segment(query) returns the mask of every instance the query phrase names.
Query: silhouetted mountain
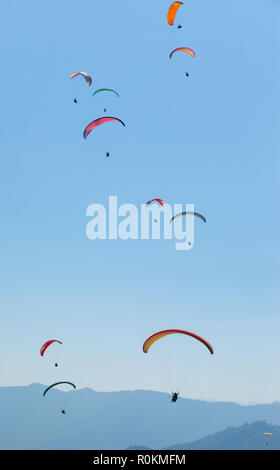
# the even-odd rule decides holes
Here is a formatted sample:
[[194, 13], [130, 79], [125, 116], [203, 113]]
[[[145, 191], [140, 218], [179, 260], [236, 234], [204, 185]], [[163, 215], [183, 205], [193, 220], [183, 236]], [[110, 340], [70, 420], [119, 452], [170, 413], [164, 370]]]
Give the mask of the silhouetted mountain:
[[[280, 403], [261, 405], [242, 406], [235, 403], [202, 401], [180, 398], [176, 404], [171, 404], [169, 394], [145, 390], [113, 392], [97, 392], [88, 388], [73, 390], [66, 392], [54, 388], [43, 397], [43, 392], [46, 386], [39, 384], [32, 384], [28, 386], [0, 388], [0, 449], [126, 449], [140, 442], [142, 447], [157, 449], [165, 448], [173, 442], [193, 442], [219, 432], [230, 426], [239, 426], [259, 420], [264, 420], [271, 424], [280, 424]], [[62, 408], [66, 410], [65, 416], [61, 412]]]
[[152, 450], [149, 448], [144, 446], [138, 445], [136, 445], [134, 446], [129, 447], [125, 450]]
[[280, 426], [276, 425], [271, 425], [264, 421], [257, 421], [253, 423], [246, 423], [238, 427], [229, 427], [222, 431], [193, 442], [175, 445], [165, 448], [169, 450], [280, 450]]

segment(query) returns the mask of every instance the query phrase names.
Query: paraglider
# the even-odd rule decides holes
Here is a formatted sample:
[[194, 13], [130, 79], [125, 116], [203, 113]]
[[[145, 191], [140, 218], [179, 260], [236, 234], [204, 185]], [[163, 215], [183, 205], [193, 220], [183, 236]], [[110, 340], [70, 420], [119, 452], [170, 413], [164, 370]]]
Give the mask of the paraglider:
[[174, 1], [170, 6], [168, 10], [167, 16], [167, 20], [169, 25], [173, 25], [174, 23], [175, 18], [177, 14], [178, 10], [183, 3], [183, 2], [178, 1]]
[[180, 51], [184, 52], [190, 55], [194, 58], [195, 56], [195, 52], [191, 49], [187, 47], [180, 47], [175, 49], [170, 53], [169, 58], [171, 59], [174, 53]]
[[72, 101], [74, 101], [74, 103], [78, 103], [77, 99], [76, 98]]
[[211, 345], [207, 340], [196, 334], [185, 330], [177, 329], [169, 329], [167, 330], [163, 330], [156, 333], [151, 336], [144, 342], [143, 347], [143, 353], [147, 353], [152, 344], [158, 340], [168, 335], [176, 333], [182, 334], [193, 337], [202, 343], [207, 347], [211, 354], [215, 353], [214, 352], [213, 349]]
[[90, 132], [96, 127], [106, 122], [112, 121], [116, 121], [120, 122], [123, 126], [125, 126], [124, 122], [119, 119], [115, 117], [101, 117], [91, 122], [84, 130], [83, 135], [84, 139], [86, 139]]
[[43, 396], [45, 396], [48, 391], [54, 387], [61, 384], [66, 384], [71, 385], [75, 390], [76, 388], [75, 384], [72, 383], [67, 381], [60, 381], [62, 382], [58, 382], [51, 384], [53, 385], [48, 386], [43, 393]]
[[206, 220], [204, 216], [196, 212], [187, 211], [183, 211], [183, 212], [177, 214], [171, 218], [170, 223], [176, 218], [182, 216], [186, 215], [190, 214], [188, 215], [193, 215], [199, 218], [205, 223], [206, 223]]
[[[164, 205], [164, 203], [162, 199], [156, 198], [148, 201], [147, 200], [146, 207], [153, 203], [157, 202], [159, 205], [163, 207]], [[157, 223], [157, 219], [154, 219], [154, 222]]]
[[[75, 390], [76, 388], [76, 387], [74, 383], [66, 381], [62, 381], [54, 383], [46, 388], [43, 393], [43, 396], [45, 396], [48, 391], [54, 387], [58, 385], [65, 384], [71, 385]], [[66, 414], [65, 409], [62, 409], [61, 412], [62, 414]]]
[[163, 208], [164, 204], [164, 203], [162, 199], [157, 198], [147, 201], [146, 206], [147, 206], [154, 202], [158, 202]]
[[94, 96], [97, 94], [97, 93], [107, 91], [115, 93], [117, 96], [118, 97], [119, 97], [119, 93], [116, 91], [112, 89], [106, 88], [101, 88], [97, 90], [91, 95]]
[[178, 398], [179, 394], [179, 392], [172, 392], [171, 403], [174, 402], [176, 402]]
[[80, 72], [75, 72], [70, 75], [70, 79], [74, 79], [72, 78], [79, 76], [77, 75], [82, 75], [86, 82], [89, 87], [90, 87], [92, 83], [92, 79], [90, 75], [89, 74], [85, 72], [82, 72], [78, 71]]
[[266, 442], [265, 442], [268, 447], [269, 441], [273, 436], [274, 438], [274, 434], [269, 432], [264, 432], [263, 434], [266, 438]]
[[110, 155], [110, 153], [108, 151], [106, 154], [106, 157], [109, 157]]
[[40, 355], [43, 356], [44, 356], [44, 354], [46, 350], [52, 343], [57, 342], [60, 344], [62, 344], [62, 342], [61, 341], [52, 339], [53, 340], [48, 340], [48, 341], [44, 343], [40, 350]]

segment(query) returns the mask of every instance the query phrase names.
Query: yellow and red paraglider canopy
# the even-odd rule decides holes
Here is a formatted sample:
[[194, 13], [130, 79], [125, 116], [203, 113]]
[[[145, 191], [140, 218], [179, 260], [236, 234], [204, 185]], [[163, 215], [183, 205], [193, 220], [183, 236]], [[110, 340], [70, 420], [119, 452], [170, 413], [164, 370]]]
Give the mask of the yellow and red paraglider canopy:
[[195, 51], [188, 47], [179, 47], [175, 49], [170, 53], [169, 58], [171, 59], [174, 53], [179, 51], [184, 52], [188, 54], [192, 57], [194, 58], [195, 56]]
[[203, 343], [209, 350], [212, 355], [214, 351], [210, 343], [206, 340], [200, 336], [196, 334], [189, 331], [178, 329], [169, 329], [167, 330], [163, 330], [156, 333], [151, 336], [144, 342], [143, 347], [143, 352], [147, 353], [151, 345], [156, 341], [168, 335], [176, 333], [183, 334], [190, 336], [191, 336], [196, 339]]

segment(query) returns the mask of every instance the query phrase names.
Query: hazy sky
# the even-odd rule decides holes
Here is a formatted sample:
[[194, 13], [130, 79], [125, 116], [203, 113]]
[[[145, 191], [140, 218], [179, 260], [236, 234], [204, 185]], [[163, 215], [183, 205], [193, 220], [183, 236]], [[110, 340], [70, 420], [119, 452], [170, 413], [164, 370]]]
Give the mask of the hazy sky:
[[[58, 379], [74, 381], [79, 389], [86, 386], [98, 390], [152, 389], [169, 392], [178, 388], [185, 397], [246, 403], [280, 401], [279, 231], [279, 5], [276, 1], [254, 0], [227, 2], [222, 0], [183, 2], [173, 27], [167, 25], [166, 14], [171, 0], [132, 1], [52, 0], [0, 1], [1, 89], [0, 135], [1, 273], [0, 386], [21, 385], [37, 382], [48, 384]], [[189, 251], [175, 251], [174, 240], [89, 240], [86, 235], [86, 208], [93, 203], [107, 204], [110, 195], [117, 195], [119, 204], [132, 203], [138, 205], [158, 196], [168, 203], [190, 203], [207, 218], [207, 224], [195, 220], [195, 247]], [[155, 344], [147, 354], [142, 353], [142, 344], [149, 335], [166, 328], [182, 328], [200, 334], [213, 345], [214, 355], [194, 339], [173, 335]], [[111, 123], [97, 128], [85, 141], [82, 136], [85, 125], [103, 115], [105, 106], [108, 115], [117, 116], [126, 123], [126, 127]], [[49, 338], [61, 339], [64, 345], [54, 345], [42, 359], [39, 354], [40, 346]], [[89, 89], [81, 77], [69, 80], [70, 73], [78, 70], [86, 71], [93, 76], [93, 85]], [[180, 53], [169, 59], [169, 53], [180, 45], [195, 49], [196, 58]], [[121, 96], [101, 94], [92, 98], [93, 90], [102, 87], [114, 88]]]

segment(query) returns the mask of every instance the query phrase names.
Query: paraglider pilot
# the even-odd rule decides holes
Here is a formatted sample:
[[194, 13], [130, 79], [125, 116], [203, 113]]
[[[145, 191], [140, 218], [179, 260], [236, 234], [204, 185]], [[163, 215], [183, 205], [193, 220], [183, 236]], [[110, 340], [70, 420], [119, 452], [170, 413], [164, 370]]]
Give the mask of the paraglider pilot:
[[171, 402], [176, 402], [178, 398], [179, 394], [179, 392], [172, 392]]

